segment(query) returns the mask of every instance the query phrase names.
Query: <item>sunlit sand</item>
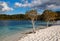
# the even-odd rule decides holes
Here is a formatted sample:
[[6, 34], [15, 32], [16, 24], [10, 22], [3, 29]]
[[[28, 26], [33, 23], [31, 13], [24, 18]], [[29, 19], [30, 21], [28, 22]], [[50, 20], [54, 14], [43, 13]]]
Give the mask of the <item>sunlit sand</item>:
[[36, 31], [35, 35], [34, 33], [30, 34], [29, 34], [25, 37], [24, 37], [17, 41], [60, 41], [60, 26], [56, 25], [58, 26], [52, 26], [45, 29], [41, 29], [37, 31]]

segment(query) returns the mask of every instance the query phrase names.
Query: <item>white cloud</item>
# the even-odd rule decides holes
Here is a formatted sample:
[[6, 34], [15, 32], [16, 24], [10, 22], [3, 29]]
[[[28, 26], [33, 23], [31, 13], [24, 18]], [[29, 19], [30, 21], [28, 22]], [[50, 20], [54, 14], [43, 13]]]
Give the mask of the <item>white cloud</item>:
[[17, 6], [21, 7], [23, 5], [21, 3], [17, 2], [16, 1], [15, 6]]
[[60, 5], [56, 5], [53, 4], [49, 5], [48, 4], [47, 9], [56, 9], [60, 8]]
[[33, 7], [33, 6], [41, 4], [41, 1], [39, 0], [35, 0], [30, 3], [27, 1], [24, 2], [24, 4], [17, 2], [16, 1], [15, 6], [22, 7]]
[[[34, 8], [41, 9], [45, 9], [43, 10], [47, 9], [54, 10], [60, 9], [60, 0], [33, 0], [37, 2], [39, 2], [35, 4]], [[39, 3], [40, 1], [40, 5]], [[33, 3], [34, 3], [34, 2], [33, 1]]]
[[22, 4], [22, 3], [17, 2], [16, 1], [15, 6], [20, 7], [30, 7], [33, 6], [29, 3]]
[[42, 4], [42, 1], [40, 0], [34, 0], [34, 2], [33, 0], [31, 4], [34, 5], [38, 5]]
[[23, 0], [24, 3], [21, 3], [17, 2], [16, 1], [15, 6], [20, 7], [30, 7], [38, 9], [45, 9], [43, 10], [48, 9], [52, 9], [50, 10], [55, 9], [56, 9], [60, 8], [60, 0], [31, 0], [31, 2], [28, 2], [28, 0]]
[[9, 11], [14, 9], [12, 8], [10, 8], [6, 2], [4, 2], [0, 3], [0, 4], [3, 8], [2, 7], [2, 11]]

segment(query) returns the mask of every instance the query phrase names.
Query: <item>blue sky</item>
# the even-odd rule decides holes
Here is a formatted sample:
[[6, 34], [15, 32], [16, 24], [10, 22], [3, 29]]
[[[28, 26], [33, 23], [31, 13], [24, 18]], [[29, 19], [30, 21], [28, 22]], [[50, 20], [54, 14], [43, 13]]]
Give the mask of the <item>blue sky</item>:
[[[14, 14], [25, 14], [25, 12], [31, 10], [32, 9], [36, 9], [38, 12], [39, 13], [41, 14], [43, 11], [47, 9], [55, 11], [60, 11], [60, 0], [0, 0], [0, 13], [3, 14], [11, 14], [9, 15]], [[1, 8], [1, 6], [2, 6], [2, 7]]]

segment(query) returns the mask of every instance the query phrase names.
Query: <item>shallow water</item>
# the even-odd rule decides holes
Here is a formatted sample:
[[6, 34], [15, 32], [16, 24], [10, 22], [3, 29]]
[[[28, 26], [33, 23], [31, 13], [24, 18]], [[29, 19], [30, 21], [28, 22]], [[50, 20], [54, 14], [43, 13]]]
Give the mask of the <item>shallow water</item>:
[[[20, 32], [24, 32], [24, 31], [32, 28], [32, 26], [31, 21], [24, 21], [26, 20], [22, 21], [12, 20], [7, 20], [3, 21], [5, 20], [0, 20], [0, 40], [6, 37], [7, 36], [9, 36], [15, 34], [19, 32], [20, 34]], [[42, 26], [46, 26], [46, 22], [36, 21], [35, 26], [36, 27], [42, 25]]]

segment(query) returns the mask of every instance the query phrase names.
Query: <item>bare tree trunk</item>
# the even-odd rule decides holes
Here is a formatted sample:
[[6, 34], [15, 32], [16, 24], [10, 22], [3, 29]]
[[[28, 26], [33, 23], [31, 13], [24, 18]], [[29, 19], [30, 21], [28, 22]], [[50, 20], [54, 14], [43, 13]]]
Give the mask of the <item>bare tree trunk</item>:
[[49, 24], [49, 21], [47, 21], [47, 28]]
[[34, 20], [32, 20], [32, 21], [33, 33], [35, 33], [35, 28], [34, 24], [35, 24]]

